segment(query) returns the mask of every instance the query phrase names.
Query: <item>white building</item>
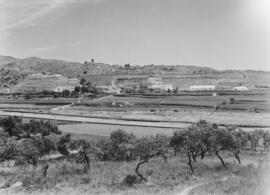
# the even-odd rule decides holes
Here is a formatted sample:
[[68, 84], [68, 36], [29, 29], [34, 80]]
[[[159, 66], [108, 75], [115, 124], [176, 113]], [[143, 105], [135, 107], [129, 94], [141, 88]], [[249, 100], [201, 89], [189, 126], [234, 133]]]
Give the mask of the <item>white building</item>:
[[215, 85], [198, 85], [196, 86], [190, 86], [190, 90], [193, 91], [211, 91], [215, 90]]
[[55, 88], [54, 92], [63, 92], [65, 90], [73, 91], [74, 90], [74, 86], [59, 86]]
[[236, 91], [248, 91], [249, 90], [248, 87], [244, 86], [239, 86], [235, 87], [231, 90]]
[[159, 84], [155, 85], [153, 85], [149, 86], [149, 89], [158, 90], [166, 91], [171, 90], [172, 91], [173, 90], [173, 86], [169, 84], [165, 85]]

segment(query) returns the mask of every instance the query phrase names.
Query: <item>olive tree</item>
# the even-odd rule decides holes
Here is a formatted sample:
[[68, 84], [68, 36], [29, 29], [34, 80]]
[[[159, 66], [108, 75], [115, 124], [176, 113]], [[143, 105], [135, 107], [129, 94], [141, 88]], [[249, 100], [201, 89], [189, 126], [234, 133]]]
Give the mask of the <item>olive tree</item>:
[[139, 159], [139, 161], [136, 166], [135, 171], [138, 176], [144, 181], [146, 182], [147, 181], [146, 179], [139, 171], [140, 166], [144, 164], [149, 162], [149, 160], [155, 157], [160, 157], [164, 158], [165, 162], [167, 159], [167, 155], [169, 147], [169, 139], [167, 136], [157, 134], [159, 135], [154, 136], [141, 138], [137, 139], [135, 146], [135, 149], [136, 155]]
[[110, 156], [114, 159], [112, 160], [121, 161], [125, 160], [128, 161], [134, 159], [133, 153], [135, 148], [136, 136], [132, 134], [130, 134], [124, 131], [119, 129], [120, 130], [114, 131], [112, 132], [110, 136]]
[[7, 133], [0, 128], [0, 161], [11, 160], [13, 160], [18, 154], [17, 146], [17, 142], [15, 138], [13, 137], [9, 137], [8, 133]]
[[19, 117], [11, 116], [3, 118], [0, 119], [0, 127], [2, 127], [2, 129], [6, 132], [7, 132], [10, 137], [14, 136], [18, 136], [23, 133], [23, 129], [20, 126], [20, 125], [22, 121], [23, 120]]
[[23, 163], [26, 163], [31, 164], [35, 166], [38, 164], [39, 159], [41, 156], [41, 155], [37, 147], [34, 146], [33, 140], [27, 139], [23, 139], [25, 140], [20, 140], [20, 141], [17, 146], [18, 150], [17, 162], [25, 164]]

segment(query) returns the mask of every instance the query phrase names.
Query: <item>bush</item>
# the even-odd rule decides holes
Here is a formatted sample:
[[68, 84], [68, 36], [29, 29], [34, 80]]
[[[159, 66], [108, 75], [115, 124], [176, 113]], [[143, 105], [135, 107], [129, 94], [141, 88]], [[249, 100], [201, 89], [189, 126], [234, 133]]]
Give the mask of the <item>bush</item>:
[[35, 166], [38, 164], [39, 159], [41, 155], [39, 151], [35, 146], [33, 142], [33, 140], [27, 139], [23, 140], [21, 140], [21, 144], [20, 142], [17, 147], [18, 149], [17, 163], [20, 164], [24, 164], [26, 163], [31, 164]]
[[58, 152], [62, 153], [60, 154], [67, 156], [65, 155], [69, 155], [69, 152], [67, 148], [64, 144], [59, 144], [57, 147]]
[[69, 152], [67, 148], [68, 148], [68, 145], [71, 140], [71, 135], [69, 134], [62, 136], [57, 144], [57, 149], [61, 154], [65, 155], [69, 155]]
[[122, 183], [130, 187], [134, 185], [134, 184], [141, 183], [142, 180], [137, 176], [135, 175], [129, 175], [131, 174], [127, 175], [124, 179]]
[[232, 104], [234, 104], [236, 102], [235, 98], [231, 97], [229, 99], [229, 103]]
[[9, 117], [3, 118], [0, 119], [0, 125], [3, 129], [6, 133], [7, 132], [10, 137], [14, 136], [18, 136], [23, 133], [23, 129], [21, 127], [22, 119], [18, 117], [10, 116]]
[[43, 120], [30, 120], [30, 122], [29, 123], [21, 124], [23, 131], [30, 135], [31, 134], [41, 134], [43, 137], [46, 136], [50, 135], [52, 133], [56, 134], [60, 134], [62, 133], [58, 128], [58, 127], [54, 122], [48, 121], [44, 122]]
[[56, 143], [55, 143], [50, 139], [48, 137], [44, 137], [43, 140], [44, 148], [44, 152], [42, 153], [47, 154], [48, 154], [53, 151], [56, 151], [57, 150], [57, 146]]
[[35, 147], [37, 149], [40, 155], [44, 155], [46, 153], [45, 150], [45, 145], [43, 140], [42, 137], [38, 136], [34, 136], [36, 137], [31, 137], [33, 138], [29, 139], [32, 143], [34, 148]]
[[15, 159], [16, 156], [18, 156], [17, 143], [14, 137], [9, 137], [7, 133], [0, 129], [0, 161], [11, 160]]
[[136, 138], [133, 134], [129, 134], [124, 131], [119, 129], [120, 130], [114, 131], [112, 132], [110, 136], [110, 148], [109, 152], [110, 152], [109, 156], [110, 156], [114, 159], [112, 160], [121, 161], [126, 160], [128, 161], [133, 159], [133, 153], [135, 148], [134, 144], [136, 140]]

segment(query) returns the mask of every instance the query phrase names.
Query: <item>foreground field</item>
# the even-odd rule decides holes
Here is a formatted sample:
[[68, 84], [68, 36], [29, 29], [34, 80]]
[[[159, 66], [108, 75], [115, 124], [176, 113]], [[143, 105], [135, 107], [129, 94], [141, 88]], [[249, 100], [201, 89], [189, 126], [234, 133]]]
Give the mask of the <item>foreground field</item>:
[[[30, 166], [22, 166], [10, 167], [5, 164], [1, 164], [0, 175], [0, 183], [3, 185], [11, 185], [19, 181], [23, 183], [23, 186], [2, 190], [0, 192], [2, 194], [93, 194], [174, 194], [181, 194], [187, 187], [195, 185], [190, 191], [194, 194], [234, 194], [245, 195], [266, 194], [269, 175], [266, 174], [269, 167], [268, 156], [256, 153], [246, 153], [241, 156], [243, 161], [242, 165], [238, 165], [228, 154], [225, 160], [228, 164], [227, 168], [222, 167], [219, 162], [211, 157], [207, 157], [205, 160], [197, 162], [195, 174], [191, 175], [185, 160], [180, 156], [170, 158], [167, 163], [160, 159], [154, 159], [143, 166], [142, 173], [147, 176], [148, 182], [146, 183], [137, 184], [132, 187], [127, 186], [123, 181], [126, 175], [134, 173], [136, 162], [92, 162], [90, 171], [82, 164], [78, 164], [72, 160], [67, 159], [50, 161], [50, 167], [46, 178], [43, 177], [41, 167], [34, 168]], [[196, 184], [202, 184], [196, 188]]]
[[159, 133], [161, 134], [165, 134], [171, 136], [176, 129], [166, 128], [143, 127], [133, 126], [110, 125], [107, 124], [68, 124], [64, 125], [59, 125], [59, 130], [60, 130], [66, 133], [71, 133], [76, 135], [76, 136], [80, 135], [87, 136], [91, 135], [98, 136], [109, 136], [111, 132], [115, 131], [119, 129], [125, 129], [126, 132], [131, 133], [138, 136], [143, 136], [154, 135]]
[[19, 109], [0, 111], [0, 115], [7, 116], [21, 116], [27, 118], [32, 118], [64, 121], [73, 122], [79, 122], [97, 124], [110, 124], [115, 125], [136, 126], [170, 128], [180, 128], [184, 127], [188, 124], [195, 123], [201, 120], [204, 120], [222, 126], [226, 125], [229, 126], [237, 126], [247, 128], [265, 128], [270, 127], [270, 117], [269, 113], [255, 113], [233, 112], [215, 112], [192, 110], [182, 110], [176, 109], [172, 110], [162, 109], [152, 109], [149, 111], [129, 111], [125, 110], [113, 111], [90, 111], [85, 108], [70, 107], [72, 108], [57, 110], [53, 112], [46, 112], [44, 113], [32, 111], [26, 111]]

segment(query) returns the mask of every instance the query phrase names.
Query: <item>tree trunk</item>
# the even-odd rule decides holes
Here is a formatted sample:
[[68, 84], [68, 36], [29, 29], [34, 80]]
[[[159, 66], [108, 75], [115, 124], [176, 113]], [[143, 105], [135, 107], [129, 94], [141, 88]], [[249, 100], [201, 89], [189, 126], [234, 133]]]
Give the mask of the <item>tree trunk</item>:
[[188, 164], [191, 170], [192, 174], [193, 174], [194, 170], [192, 165], [191, 156], [189, 152], [187, 152], [189, 162], [188, 160]]
[[89, 170], [90, 168], [90, 160], [86, 152], [86, 151], [81, 152], [83, 153], [83, 156], [88, 168]]
[[12, 137], [12, 129], [10, 128], [7, 129], [9, 136], [10, 137]]
[[206, 152], [202, 150], [201, 151], [201, 159], [204, 159], [205, 155]]
[[43, 167], [43, 176], [46, 177], [48, 168], [49, 168], [49, 165], [46, 161], [45, 164]]
[[236, 159], [237, 159], [239, 164], [241, 164], [241, 161], [239, 156], [237, 155], [235, 155]]
[[241, 161], [239, 155], [240, 152], [238, 151], [233, 153], [235, 154], [234, 155], [237, 160], [240, 165], [241, 163]]
[[147, 182], [146, 178], [143, 177], [143, 176], [139, 171], [140, 166], [143, 164], [148, 162], [148, 160], [143, 160], [139, 162], [136, 167], [135, 171], [138, 176], [145, 182]]
[[166, 154], [163, 154], [162, 156], [165, 162], [167, 163], [167, 162], [168, 156], [167, 158]]
[[196, 152], [195, 154], [192, 150], [191, 153], [191, 155], [194, 162], [196, 162]]
[[174, 156], [178, 155], [177, 154], [177, 149], [178, 148], [174, 147]]
[[216, 155], [219, 159], [224, 167], [226, 168], [226, 167], [225, 163], [223, 159], [219, 154], [219, 152], [215, 152]]

